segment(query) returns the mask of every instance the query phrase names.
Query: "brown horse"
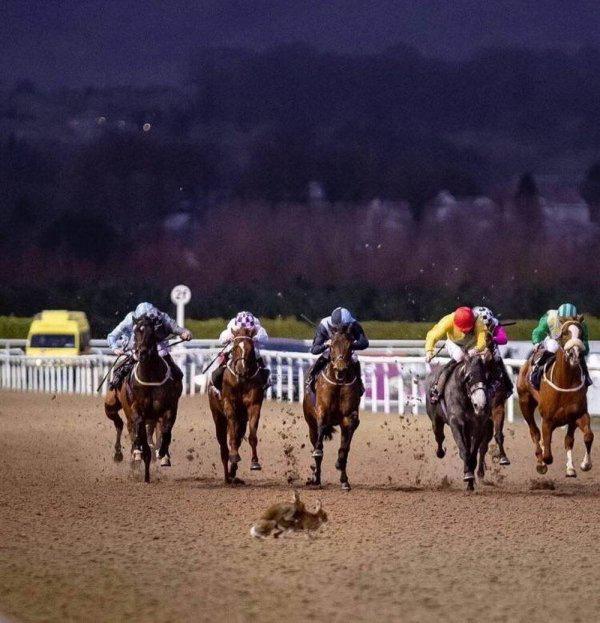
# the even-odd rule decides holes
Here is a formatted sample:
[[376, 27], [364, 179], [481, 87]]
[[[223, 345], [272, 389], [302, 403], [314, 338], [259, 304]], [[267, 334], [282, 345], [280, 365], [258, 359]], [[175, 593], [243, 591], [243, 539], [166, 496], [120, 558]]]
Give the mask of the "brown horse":
[[162, 330], [151, 319], [144, 316], [137, 321], [134, 328], [134, 354], [137, 361], [130, 375], [123, 382], [119, 390], [110, 390], [105, 399], [105, 412], [108, 418], [112, 420], [116, 429], [116, 438], [114, 460], [118, 462], [122, 461], [121, 435], [123, 428], [123, 422], [119, 414], [121, 408], [125, 413], [129, 434], [132, 441], [132, 459], [134, 464], [143, 459], [145, 468], [145, 482], [149, 482], [151, 453], [147, 435], [147, 427], [153, 428], [158, 423], [161, 433], [161, 440], [158, 455], [161, 460], [161, 466], [170, 466], [169, 446], [171, 441], [172, 429], [176, 419], [179, 399], [182, 392], [182, 382], [174, 378], [169, 364], [159, 355], [157, 345], [165, 336], [156, 335]]
[[[566, 425], [565, 447], [567, 455], [566, 477], [576, 477], [572, 456], [575, 428], [579, 427], [583, 434], [586, 453], [580, 469], [587, 472], [592, 466], [590, 455], [594, 436], [591, 429], [587, 403], [587, 389], [580, 359], [584, 351], [582, 322], [584, 317], [580, 316], [575, 318], [564, 319], [558, 340], [560, 347], [553, 362], [549, 362], [545, 367], [539, 391], [535, 390], [529, 380], [534, 353], [520, 370], [517, 386], [521, 411], [530, 428], [530, 433], [534, 444], [538, 473], [543, 474], [547, 473], [547, 466], [553, 462], [551, 446], [552, 434], [557, 427]], [[542, 420], [542, 428], [541, 435], [534, 416], [536, 406], [538, 406]]]
[[257, 433], [264, 396], [264, 382], [263, 369], [260, 365], [254, 348], [253, 331], [249, 329], [238, 329], [234, 334], [229, 360], [223, 376], [222, 389], [220, 393], [210, 382], [209, 388], [209, 403], [215, 424], [224, 471], [224, 478], [227, 483], [244, 484], [236, 475], [240, 460], [239, 449], [248, 425], [249, 427], [248, 440], [252, 449], [251, 470], [262, 470], [257, 451], [258, 438]]
[[353, 435], [359, 424], [360, 385], [352, 357], [352, 337], [345, 329], [333, 333], [330, 346], [330, 361], [317, 378], [315, 384], [315, 395], [307, 389], [303, 401], [303, 412], [309, 428], [310, 441], [313, 447], [312, 456], [315, 460], [312, 477], [307, 484], [321, 486], [321, 466], [323, 458], [323, 442], [325, 438], [331, 439], [334, 426], [339, 425], [341, 430], [341, 439], [336, 467], [341, 472], [340, 481], [343, 490], [350, 491], [350, 485], [346, 471], [348, 456]]

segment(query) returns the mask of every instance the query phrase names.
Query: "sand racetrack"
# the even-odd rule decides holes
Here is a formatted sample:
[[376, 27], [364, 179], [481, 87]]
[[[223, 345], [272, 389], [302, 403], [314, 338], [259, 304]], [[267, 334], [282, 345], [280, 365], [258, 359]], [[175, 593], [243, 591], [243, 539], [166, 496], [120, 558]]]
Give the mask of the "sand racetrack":
[[[246, 479], [246, 487], [223, 486], [218, 450], [205, 398], [184, 398], [172, 445], [173, 468], [153, 468], [151, 485], [136, 480], [127, 461], [119, 465], [112, 462], [113, 426], [104, 416], [100, 398], [0, 393], [2, 476], [0, 483], [0, 613], [14, 621], [347, 621], [368, 620], [435, 621], [595, 621], [600, 605], [600, 491], [599, 466], [573, 480], [564, 478], [563, 434], [555, 436], [555, 463], [544, 478], [536, 475], [531, 446], [524, 424], [508, 427], [507, 450], [514, 464], [501, 468], [489, 461], [488, 483], [470, 494], [464, 491], [453, 440], [448, 441], [448, 457], [436, 460], [427, 418], [363, 414], [348, 466], [353, 491], [342, 493], [334, 466], [339, 434], [325, 446], [324, 487], [320, 492], [301, 488], [301, 495], [311, 505], [320, 496], [331, 519], [312, 541], [301, 535], [276, 540], [256, 541], [249, 536], [248, 527], [270, 503], [290, 497], [288, 479], [307, 478], [309, 461], [306, 428], [298, 405], [266, 403], [259, 433], [263, 471], [250, 473], [248, 447], [244, 443], [240, 476]], [[554, 481], [555, 490], [539, 490], [531, 483]], [[578, 432], [574, 451], [580, 463], [583, 444]]]

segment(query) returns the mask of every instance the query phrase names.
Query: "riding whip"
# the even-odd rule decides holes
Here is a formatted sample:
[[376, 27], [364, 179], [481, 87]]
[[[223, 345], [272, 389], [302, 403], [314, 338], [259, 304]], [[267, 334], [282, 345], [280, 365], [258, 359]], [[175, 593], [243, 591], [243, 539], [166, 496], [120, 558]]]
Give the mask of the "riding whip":
[[226, 344], [217, 354], [210, 362], [202, 371], [201, 374], [205, 374], [210, 368], [213, 364], [221, 355], [226, 349], [229, 345], [230, 344]]
[[96, 391], [100, 392], [101, 389], [106, 380], [119, 360], [119, 359], [125, 355], [122, 354], [117, 356], [117, 357], [101, 381]]

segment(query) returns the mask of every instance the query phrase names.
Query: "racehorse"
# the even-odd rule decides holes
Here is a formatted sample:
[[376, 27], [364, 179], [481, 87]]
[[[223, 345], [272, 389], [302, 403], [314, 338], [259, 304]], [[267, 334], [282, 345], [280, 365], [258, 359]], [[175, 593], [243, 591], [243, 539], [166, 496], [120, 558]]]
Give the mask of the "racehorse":
[[309, 430], [310, 441], [313, 447], [312, 457], [315, 461], [312, 478], [306, 484], [321, 486], [321, 466], [323, 458], [323, 442], [325, 438], [331, 439], [334, 426], [339, 425], [341, 430], [341, 439], [336, 467], [341, 472], [340, 479], [342, 489], [348, 492], [351, 488], [346, 470], [349, 452], [353, 435], [359, 424], [360, 384], [352, 357], [352, 337], [345, 328], [333, 332], [330, 347], [330, 360], [315, 381], [315, 394], [307, 389], [303, 399], [303, 411]]
[[[583, 342], [582, 315], [574, 318], [564, 319], [558, 340], [560, 346], [553, 361], [549, 361], [544, 368], [539, 392], [534, 389], [529, 379], [535, 351], [519, 372], [517, 387], [522, 415], [528, 423], [535, 450], [538, 474], [546, 474], [548, 466], [554, 462], [551, 447], [552, 433], [557, 427], [566, 425], [565, 446], [567, 456], [566, 477], [576, 477], [576, 471], [573, 464], [572, 455], [575, 428], [579, 427], [583, 434], [586, 451], [581, 467], [584, 472], [591, 469], [591, 451], [594, 435], [591, 429], [587, 403], [587, 388], [580, 360], [585, 348]], [[538, 406], [542, 421], [541, 435], [533, 414]]]
[[481, 354], [467, 355], [464, 360], [456, 365], [451, 372], [446, 382], [443, 395], [435, 404], [430, 401], [430, 387], [437, 379], [439, 371], [432, 372], [428, 377], [426, 397], [426, 410], [431, 422], [437, 445], [437, 458], [444, 458], [446, 451], [443, 444], [445, 438], [444, 424], [450, 427], [464, 465], [464, 474], [463, 479], [467, 484], [467, 490], [474, 490], [475, 471], [479, 452], [480, 461], [479, 472], [480, 477], [484, 475], [485, 454], [493, 432], [491, 418], [490, 401], [488, 397], [488, 382], [487, 365], [491, 356], [487, 349]]
[[265, 380], [255, 351], [252, 329], [239, 329], [234, 332], [230, 357], [223, 375], [222, 388], [220, 394], [211, 382], [209, 386], [209, 403], [215, 424], [217, 440], [220, 446], [221, 459], [223, 464], [225, 481], [230, 484], [245, 484], [236, 475], [240, 460], [239, 449], [248, 425], [249, 427], [248, 440], [252, 450], [250, 470], [262, 470], [257, 453], [258, 438], [257, 433], [265, 390], [264, 385]]
[[158, 422], [162, 438], [158, 452], [161, 466], [170, 466], [169, 446], [171, 441], [172, 429], [176, 419], [179, 399], [182, 393], [182, 381], [174, 379], [169, 364], [159, 355], [157, 345], [166, 337], [160, 334], [162, 329], [156, 326], [152, 319], [143, 316], [134, 324], [134, 355], [136, 362], [131, 372], [118, 390], [111, 390], [107, 395], [105, 401], [105, 412], [108, 418], [112, 420], [116, 429], [116, 439], [114, 460], [120, 462], [123, 458], [121, 446], [121, 438], [123, 422], [119, 414], [121, 407], [125, 413], [129, 434], [132, 441], [132, 459], [135, 463], [143, 459], [145, 468], [144, 473], [145, 483], [150, 481], [151, 452], [147, 435], [147, 428], [153, 429]]

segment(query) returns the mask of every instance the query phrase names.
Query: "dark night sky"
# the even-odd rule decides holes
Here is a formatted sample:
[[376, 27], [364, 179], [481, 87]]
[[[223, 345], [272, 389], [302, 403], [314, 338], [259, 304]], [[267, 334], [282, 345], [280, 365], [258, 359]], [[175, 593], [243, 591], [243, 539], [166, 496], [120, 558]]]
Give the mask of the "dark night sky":
[[462, 58], [478, 47], [496, 45], [525, 46], [535, 48], [557, 47], [569, 49], [587, 45], [600, 45], [600, 13], [597, 0], [380, 0], [376, 1], [336, 0], [153, 0], [3, 0], [0, 21], [0, 78], [5, 84], [28, 78], [48, 87], [52, 85], [178, 83], [184, 75], [190, 55], [196, 47], [242, 46], [260, 48], [293, 41], [304, 41], [323, 49], [356, 52], [372, 52], [400, 43], [412, 45], [429, 55]]

